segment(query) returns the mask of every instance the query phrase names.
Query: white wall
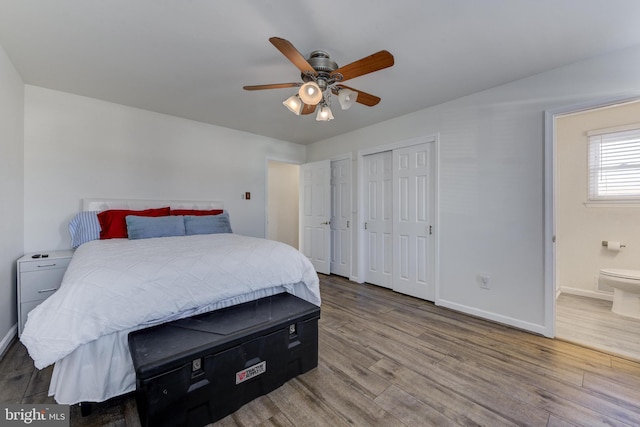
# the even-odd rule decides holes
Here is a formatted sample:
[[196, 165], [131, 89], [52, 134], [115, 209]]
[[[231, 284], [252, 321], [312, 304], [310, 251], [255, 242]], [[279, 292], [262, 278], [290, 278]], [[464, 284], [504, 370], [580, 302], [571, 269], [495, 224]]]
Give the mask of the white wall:
[[[265, 237], [265, 194], [266, 158], [271, 157], [299, 162], [305, 161], [306, 147], [261, 136], [38, 87], [27, 85], [25, 90], [24, 183], [25, 230], [24, 251], [41, 251], [70, 247], [67, 223], [79, 209], [82, 198], [92, 197], [189, 200], [222, 200], [230, 214], [234, 233]], [[248, 191], [252, 194], [251, 200], [243, 200], [242, 195]]]
[[[596, 279], [601, 268], [617, 268], [640, 269], [640, 207], [585, 206], [588, 190], [588, 131], [607, 128], [640, 122], [640, 102], [636, 102], [557, 117], [556, 121], [557, 199], [556, 253], [557, 267], [557, 286], [563, 291], [582, 295], [613, 298], [611, 294], [599, 295]], [[627, 247], [619, 252], [609, 251], [601, 245], [602, 240], [622, 241]]]
[[[315, 143], [308, 147], [308, 161], [327, 159], [343, 153], [429, 135], [439, 134], [439, 234], [439, 304], [534, 331], [549, 333], [545, 320], [544, 247], [544, 109], [627, 93], [640, 89], [640, 46], [610, 55], [592, 59], [547, 72], [381, 123], [338, 137]], [[478, 275], [482, 272], [491, 274], [491, 290], [480, 289]]]
[[300, 166], [295, 164], [286, 163], [275, 161], [268, 161], [268, 230], [267, 237], [287, 244], [298, 249], [299, 223], [299, 180]]
[[14, 335], [17, 318], [16, 305], [16, 271], [15, 262], [23, 253], [23, 134], [24, 112], [24, 86], [23, 81], [5, 53], [4, 49], [0, 45], [0, 201], [0, 268], [0, 356], [4, 352]]

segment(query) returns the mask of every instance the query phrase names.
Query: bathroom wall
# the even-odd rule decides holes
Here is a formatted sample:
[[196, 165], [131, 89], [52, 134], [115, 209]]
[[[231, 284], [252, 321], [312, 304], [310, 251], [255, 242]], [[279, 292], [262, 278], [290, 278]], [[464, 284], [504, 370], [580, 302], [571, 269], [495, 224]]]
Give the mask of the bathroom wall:
[[299, 181], [300, 165], [288, 163], [268, 160], [267, 199], [268, 210], [267, 217], [268, 221], [267, 228], [267, 238], [285, 243], [295, 248], [299, 247]]
[[[617, 268], [640, 269], [640, 204], [633, 207], [609, 205], [603, 206], [585, 206], [588, 189], [588, 142], [587, 131], [635, 123], [640, 123], [640, 102], [626, 104], [582, 112], [559, 117], [556, 122], [557, 164], [557, 188], [556, 255], [557, 287], [564, 292], [606, 299], [611, 299], [611, 294], [597, 289], [597, 277], [600, 268]], [[621, 241], [627, 247], [618, 252], [609, 251], [600, 244], [604, 240]]]

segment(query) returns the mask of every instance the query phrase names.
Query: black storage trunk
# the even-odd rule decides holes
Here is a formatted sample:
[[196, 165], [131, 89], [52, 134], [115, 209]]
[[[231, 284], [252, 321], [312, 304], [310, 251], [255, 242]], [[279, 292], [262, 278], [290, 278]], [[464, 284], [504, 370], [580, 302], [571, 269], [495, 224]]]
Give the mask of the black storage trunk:
[[290, 379], [316, 367], [318, 360], [318, 323], [320, 308], [287, 292], [196, 316], [171, 322], [130, 333], [128, 339], [136, 375], [136, 398], [142, 426], [202, 426], [220, 419], [234, 412], [246, 403], [277, 388]]

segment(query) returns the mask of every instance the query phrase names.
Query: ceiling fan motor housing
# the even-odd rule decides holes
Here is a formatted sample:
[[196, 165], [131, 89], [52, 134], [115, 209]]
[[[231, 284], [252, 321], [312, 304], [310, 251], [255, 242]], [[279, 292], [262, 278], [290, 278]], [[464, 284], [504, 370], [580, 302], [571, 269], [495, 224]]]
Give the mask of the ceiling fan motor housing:
[[332, 72], [339, 68], [338, 67], [337, 63], [331, 59], [328, 52], [321, 50], [314, 50], [309, 56], [308, 63], [313, 67], [317, 74], [318, 75], [314, 77], [308, 74], [302, 72], [301, 76], [304, 82], [315, 80], [321, 88], [324, 91], [328, 85], [334, 83], [328, 80], [333, 80], [331, 76]]

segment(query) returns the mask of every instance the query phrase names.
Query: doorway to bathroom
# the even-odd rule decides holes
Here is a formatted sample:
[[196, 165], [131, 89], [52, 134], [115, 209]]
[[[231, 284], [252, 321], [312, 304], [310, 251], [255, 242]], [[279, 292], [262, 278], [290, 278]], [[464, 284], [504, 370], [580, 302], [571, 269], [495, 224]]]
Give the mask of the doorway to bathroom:
[[[598, 281], [600, 268], [640, 269], [640, 202], [592, 202], [589, 197], [589, 135], [606, 130], [636, 125], [640, 128], [640, 99], [628, 99], [572, 108], [553, 115], [554, 155], [554, 210], [553, 214], [555, 249], [553, 256], [555, 292], [555, 314], [556, 338], [561, 339], [632, 359], [640, 360], [640, 319], [617, 315], [611, 311], [614, 290]], [[602, 241], [621, 242], [625, 247], [614, 251], [603, 245]]]

